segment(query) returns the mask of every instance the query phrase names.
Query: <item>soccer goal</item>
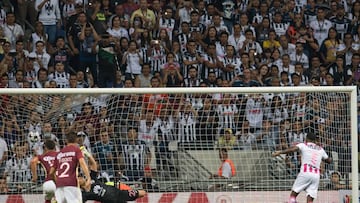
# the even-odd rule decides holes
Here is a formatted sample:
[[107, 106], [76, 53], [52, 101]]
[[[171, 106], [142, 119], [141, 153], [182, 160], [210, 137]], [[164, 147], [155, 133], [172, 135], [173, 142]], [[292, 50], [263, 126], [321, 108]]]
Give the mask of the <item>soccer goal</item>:
[[[346, 198], [359, 199], [358, 168], [358, 105], [356, 87], [307, 87], [195, 88], [141, 88], [85, 89], [1, 89], [1, 137], [6, 143], [9, 152], [7, 162], [0, 166], [0, 173], [5, 172], [5, 178], [0, 178], [0, 203], [19, 199], [29, 203], [43, 201], [42, 186], [45, 174], [39, 165], [37, 182], [32, 182], [28, 163], [33, 155], [43, 153], [42, 142], [46, 139], [55, 139], [58, 149], [65, 145], [65, 135], [71, 131], [76, 131], [80, 141], [95, 158], [99, 166], [99, 178], [103, 181], [118, 187], [120, 183], [147, 190], [149, 194], [137, 202], [179, 202], [208, 203], [253, 202], [264, 203], [287, 202], [294, 181], [300, 169], [300, 154], [295, 153], [278, 157], [271, 157], [273, 151], [287, 148], [305, 140], [308, 133], [317, 134], [317, 141], [334, 161], [330, 164], [322, 164], [318, 196], [315, 202], [322, 203], [342, 203]], [[299, 195], [298, 202], [305, 202], [305, 192]]]

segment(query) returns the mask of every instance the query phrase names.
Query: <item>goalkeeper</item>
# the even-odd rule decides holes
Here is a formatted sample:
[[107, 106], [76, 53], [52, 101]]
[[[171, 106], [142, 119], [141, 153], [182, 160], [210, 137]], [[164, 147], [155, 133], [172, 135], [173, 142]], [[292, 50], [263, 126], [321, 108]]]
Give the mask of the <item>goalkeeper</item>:
[[138, 198], [145, 196], [146, 192], [143, 190], [120, 190], [113, 186], [107, 185], [99, 180], [97, 178], [97, 164], [94, 158], [84, 147], [80, 147], [81, 151], [83, 152], [84, 156], [88, 157], [88, 165], [90, 170], [91, 182], [90, 188], [85, 188], [86, 177], [78, 177], [79, 182], [80, 186], [83, 190], [82, 191], [82, 198], [84, 203], [88, 200], [92, 200], [99, 201], [103, 203], [124, 203], [127, 201], [133, 201]]

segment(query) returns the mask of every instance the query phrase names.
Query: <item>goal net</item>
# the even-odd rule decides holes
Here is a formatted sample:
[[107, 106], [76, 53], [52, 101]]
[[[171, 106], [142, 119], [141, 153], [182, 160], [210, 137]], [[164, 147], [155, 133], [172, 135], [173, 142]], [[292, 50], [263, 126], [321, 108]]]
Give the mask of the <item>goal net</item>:
[[[65, 145], [65, 135], [72, 131], [76, 132], [81, 142], [96, 159], [101, 180], [117, 187], [123, 182], [137, 189], [142, 188], [150, 193], [139, 202], [287, 202], [292, 185], [300, 168], [300, 154], [296, 153], [277, 157], [270, 156], [273, 151], [284, 149], [304, 141], [308, 133], [317, 134], [318, 142], [333, 160], [332, 164], [322, 164], [318, 197], [315, 202], [328, 203], [342, 202], [346, 194], [358, 198], [357, 190], [350, 188], [358, 188], [358, 175], [357, 114], [356, 87], [284, 87], [279, 88], [186, 88], [73, 89], [3, 89], [0, 101], [1, 125], [1, 138], [5, 141], [8, 148], [8, 158], [1, 162], [0, 191], [0, 203], [18, 198], [28, 202], [43, 202], [42, 185], [45, 175], [43, 169], [39, 166], [37, 183], [32, 182], [29, 162], [34, 155], [43, 153], [42, 142], [46, 139], [55, 139], [58, 149]], [[346, 193], [339, 192], [332, 183], [334, 174], [338, 175], [340, 186]], [[305, 192], [297, 200], [301, 202], [305, 202]], [[221, 167], [225, 159], [230, 159], [226, 167]]]

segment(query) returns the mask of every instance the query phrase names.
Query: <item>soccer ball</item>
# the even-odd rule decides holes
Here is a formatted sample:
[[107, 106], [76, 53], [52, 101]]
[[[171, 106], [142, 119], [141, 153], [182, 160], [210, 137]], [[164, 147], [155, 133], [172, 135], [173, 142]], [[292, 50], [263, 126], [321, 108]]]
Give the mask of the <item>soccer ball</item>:
[[30, 141], [30, 142], [35, 143], [39, 141], [40, 141], [41, 137], [40, 139], [40, 136], [38, 132], [29, 132], [28, 136]]

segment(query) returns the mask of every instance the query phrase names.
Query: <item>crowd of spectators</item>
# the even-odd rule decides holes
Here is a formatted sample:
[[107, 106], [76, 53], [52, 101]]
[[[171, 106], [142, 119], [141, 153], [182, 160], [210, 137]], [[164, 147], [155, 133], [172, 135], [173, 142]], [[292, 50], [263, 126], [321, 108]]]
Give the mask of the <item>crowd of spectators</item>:
[[[125, 87], [125, 79], [131, 79], [134, 87], [149, 87], [151, 78], [159, 77], [161, 87], [228, 86], [275, 86], [324, 85], [357, 85], [359, 78], [358, 74], [359, 54], [359, 38], [358, 19], [360, 7], [358, 1], [332, 0], [318, 0], [232, 1], [204, 0], [194, 1], [184, 0], [174, 1], [154, 0], [150, 2], [143, 0], [129, 0], [125, 2], [114, 0], [73, 0], [61, 1], [57, 0], [29, 1], [20, 0], [12, 7], [1, 7], [0, 26], [0, 61], [2, 80], [2, 87], [57, 87], [62, 88]], [[27, 13], [22, 9], [27, 7]]]
[[[360, 1], [350, 0], [272, 0], [200, 0], [196, 1], [182, 0], [126, 0], [18, 0], [14, 6], [3, 3], [0, 12], [0, 87], [5, 88], [86, 88], [180, 87], [216, 87], [293, 86], [313, 85], [317, 86], [358, 85], [360, 78], [360, 25]], [[328, 95], [330, 99], [325, 101], [305, 94], [265, 94], [243, 95], [217, 93], [209, 95], [197, 94], [176, 95], [172, 94], [121, 95], [79, 96], [24, 97], [20, 96], [2, 97], [2, 125], [1, 138], [7, 143], [0, 152], [0, 171], [5, 170], [8, 175], [12, 168], [24, 168], [21, 175], [12, 175], [20, 182], [30, 178], [25, 166], [32, 153], [40, 153], [34, 149], [38, 146], [25, 138], [29, 132], [37, 131], [43, 138], [55, 139], [62, 147], [64, 134], [70, 131], [76, 131], [90, 151], [94, 152], [102, 171], [111, 176], [122, 174], [132, 179], [141, 178], [148, 167], [165, 167], [169, 170], [176, 170], [168, 146], [170, 142], [191, 143], [198, 141], [212, 143], [216, 147], [231, 149], [263, 149], [270, 150], [284, 148], [292, 144], [304, 141], [308, 130], [316, 129], [325, 147], [338, 153], [345, 166], [348, 159], [349, 135], [346, 95]], [[291, 170], [299, 166], [298, 156], [294, 155], [286, 160]], [[137, 157], [136, 165], [128, 157]], [[122, 160], [115, 157], [119, 151], [122, 155]], [[332, 170], [335, 166], [326, 166]], [[345, 173], [349, 169], [340, 169]]]

